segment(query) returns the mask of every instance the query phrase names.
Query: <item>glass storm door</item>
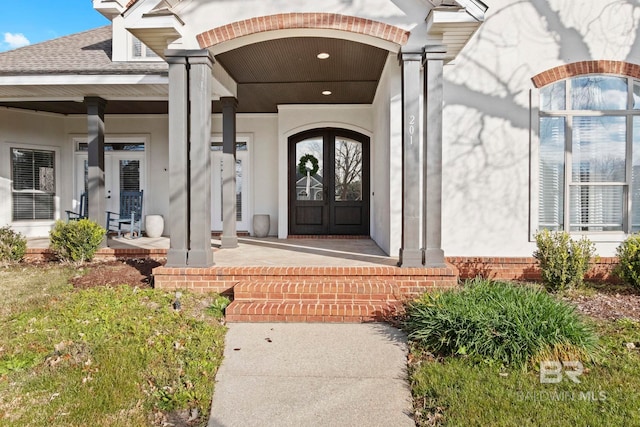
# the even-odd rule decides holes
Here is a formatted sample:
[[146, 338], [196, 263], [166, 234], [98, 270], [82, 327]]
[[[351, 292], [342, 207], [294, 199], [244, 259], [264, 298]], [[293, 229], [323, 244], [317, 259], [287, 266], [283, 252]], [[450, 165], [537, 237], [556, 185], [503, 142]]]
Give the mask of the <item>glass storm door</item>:
[[369, 235], [369, 137], [347, 130], [327, 128], [304, 132], [289, 138], [289, 234], [294, 235], [322, 234], [339, 235]]
[[[237, 222], [236, 227], [238, 231], [249, 231], [248, 196], [248, 176], [247, 165], [248, 151], [246, 151], [246, 145], [237, 144], [236, 151], [236, 216]], [[223, 167], [221, 146], [213, 145], [212, 150], [212, 200], [211, 221], [212, 231], [220, 231], [223, 229], [222, 216], [222, 165]]]

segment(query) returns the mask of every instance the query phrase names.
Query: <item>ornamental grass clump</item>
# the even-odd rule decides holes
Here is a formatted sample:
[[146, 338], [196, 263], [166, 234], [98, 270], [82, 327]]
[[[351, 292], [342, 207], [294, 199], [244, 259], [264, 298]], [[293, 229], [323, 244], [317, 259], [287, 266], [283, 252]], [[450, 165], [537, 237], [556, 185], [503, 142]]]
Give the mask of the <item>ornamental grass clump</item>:
[[631, 285], [640, 290], [640, 234], [634, 234], [629, 237], [617, 247], [618, 264], [614, 270], [615, 275], [626, 283]]
[[590, 266], [591, 259], [595, 256], [595, 245], [588, 238], [583, 237], [579, 240], [572, 240], [568, 232], [552, 232], [548, 230], [543, 230], [535, 235], [537, 250], [532, 254], [538, 261], [541, 271], [543, 283], [548, 291], [553, 292], [580, 287], [583, 283], [584, 277]]
[[482, 279], [476, 279], [467, 283], [462, 291], [451, 290], [440, 293], [427, 293], [419, 299], [408, 304], [405, 326], [411, 340], [420, 347], [435, 354], [443, 356], [463, 355], [480, 360], [498, 363], [506, 366], [523, 367], [541, 360], [578, 360], [593, 359], [596, 350], [597, 338], [591, 328], [582, 321], [571, 306], [540, 290]]
[[105, 235], [106, 230], [95, 222], [88, 219], [79, 219], [81, 220], [67, 222], [57, 221], [50, 233], [50, 248], [60, 261], [80, 264], [92, 260]]
[[13, 230], [8, 226], [0, 227], [0, 265], [13, 263], [22, 261], [26, 252], [26, 238], [21, 234]]

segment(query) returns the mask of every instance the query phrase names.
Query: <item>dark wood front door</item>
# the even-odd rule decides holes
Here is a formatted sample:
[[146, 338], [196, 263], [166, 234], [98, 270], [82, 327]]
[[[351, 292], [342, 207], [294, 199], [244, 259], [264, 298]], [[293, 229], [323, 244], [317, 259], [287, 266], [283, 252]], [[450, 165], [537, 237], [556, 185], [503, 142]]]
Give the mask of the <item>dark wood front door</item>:
[[289, 234], [296, 235], [322, 234], [339, 235], [369, 235], [370, 190], [369, 177], [369, 138], [361, 134], [343, 129], [325, 128], [300, 133], [289, 138]]

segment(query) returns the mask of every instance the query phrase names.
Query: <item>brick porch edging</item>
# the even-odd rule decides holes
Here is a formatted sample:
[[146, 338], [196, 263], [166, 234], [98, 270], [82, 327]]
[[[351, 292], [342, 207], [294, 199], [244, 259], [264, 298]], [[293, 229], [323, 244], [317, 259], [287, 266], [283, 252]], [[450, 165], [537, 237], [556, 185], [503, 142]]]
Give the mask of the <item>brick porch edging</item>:
[[[537, 261], [532, 257], [448, 257], [447, 261], [458, 268], [460, 280], [469, 279], [479, 276], [486, 278], [501, 280], [536, 281], [541, 281], [541, 273], [538, 267]], [[586, 280], [597, 280], [607, 282], [617, 282], [618, 280], [612, 273], [619, 260], [615, 257], [601, 257], [595, 265], [589, 270], [585, 276]]]
[[208, 268], [178, 268], [158, 267], [154, 269], [154, 287], [162, 289], [186, 289], [198, 292], [208, 292], [231, 293], [234, 286], [240, 283], [275, 282], [316, 283], [320, 280], [377, 282], [392, 283], [398, 286], [401, 294], [405, 296], [416, 295], [423, 292], [427, 289], [454, 287], [457, 283], [458, 272], [455, 267], [441, 268], [403, 268], [382, 266], [378, 267], [214, 267]]
[[[262, 280], [268, 278], [293, 279], [289, 274], [298, 270], [296, 276], [308, 279], [315, 274], [321, 274], [347, 276], [362, 275], [365, 269], [375, 269], [375, 275], [384, 277], [395, 276], [405, 277], [430, 275], [435, 269], [402, 269], [395, 267], [315, 267], [311, 269], [304, 267], [214, 267], [207, 269], [185, 269], [193, 272], [198, 271], [210, 277], [216, 276], [215, 282], [220, 282], [211, 288], [226, 290], [236, 278], [245, 279], [259, 278]], [[541, 275], [536, 260], [532, 257], [447, 257], [447, 262], [454, 268], [443, 275], [447, 276], [455, 272], [456, 276], [463, 280], [479, 276], [499, 280], [540, 281]], [[138, 248], [124, 249], [102, 248], [96, 254], [95, 259], [102, 261], [131, 258], [148, 258], [161, 260], [166, 258], [167, 249], [146, 249]], [[586, 279], [617, 283], [618, 279], [611, 273], [618, 261], [616, 257], [601, 257], [598, 262], [587, 272]], [[55, 259], [50, 249], [28, 248], [24, 259], [30, 261], [49, 261]], [[177, 271], [183, 269], [172, 269], [172, 274], [165, 270], [155, 269], [156, 285], [159, 275], [163, 276], [160, 283], [168, 276], [176, 276], [181, 284], [192, 282], [184, 278], [185, 274]], [[308, 270], [304, 274], [300, 274], [300, 269]]]
[[[124, 249], [122, 248], [101, 248], [95, 254], [94, 259], [98, 261], [108, 261], [120, 259], [147, 258], [161, 260], [166, 258], [167, 253], [167, 249], [155, 249], [133, 248]], [[27, 248], [25, 255], [25, 260], [30, 261], [55, 261], [55, 256], [51, 250], [47, 248]]]

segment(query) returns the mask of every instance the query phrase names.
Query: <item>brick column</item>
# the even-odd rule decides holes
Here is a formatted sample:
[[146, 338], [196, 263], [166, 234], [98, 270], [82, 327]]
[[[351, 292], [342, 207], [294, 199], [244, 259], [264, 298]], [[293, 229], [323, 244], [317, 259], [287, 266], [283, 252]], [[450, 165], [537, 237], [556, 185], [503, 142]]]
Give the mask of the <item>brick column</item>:
[[423, 252], [421, 246], [421, 221], [420, 217], [422, 204], [421, 197], [421, 186], [422, 172], [420, 152], [422, 135], [420, 129], [421, 76], [422, 52], [401, 52], [399, 56], [402, 68], [403, 148], [403, 170], [402, 189], [403, 193], [402, 218], [402, 238], [399, 265], [403, 267], [423, 267]]
[[237, 228], [236, 183], [236, 118], [237, 102], [236, 98], [230, 97], [221, 98], [222, 105], [223, 127], [223, 152], [222, 159], [223, 163], [222, 172], [222, 209], [223, 231], [221, 239], [221, 248], [238, 248]]
[[[89, 218], [99, 224], [104, 225], [106, 220], [105, 167], [104, 142], [105, 138], [105, 109], [107, 101], [98, 97], [85, 97], [84, 101], [87, 109], [88, 143], [88, 191], [87, 198]], [[106, 239], [103, 239], [102, 247], [106, 246]]]

